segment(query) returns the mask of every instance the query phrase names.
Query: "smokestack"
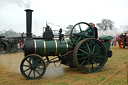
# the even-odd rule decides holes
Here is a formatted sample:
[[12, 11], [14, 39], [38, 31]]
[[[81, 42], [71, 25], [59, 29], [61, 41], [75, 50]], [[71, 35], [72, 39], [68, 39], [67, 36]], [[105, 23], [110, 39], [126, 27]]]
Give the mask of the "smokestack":
[[32, 24], [32, 14], [33, 10], [29, 9], [24, 10], [26, 11], [26, 33], [27, 31], [26, 36], [28, 38], [32, 38], [32, 32], [31, 34]]

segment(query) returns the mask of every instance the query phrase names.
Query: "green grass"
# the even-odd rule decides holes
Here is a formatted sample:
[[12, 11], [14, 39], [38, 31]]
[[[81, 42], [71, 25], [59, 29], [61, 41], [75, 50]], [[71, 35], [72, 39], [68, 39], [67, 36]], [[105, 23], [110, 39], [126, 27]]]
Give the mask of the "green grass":
[[[105, 79], [111, 75], [127, 62], [128, 62], [128, 48], [122, 49], [121, 50], [118, 46], [114, 46], [110, 48], [113, 52], [113, 56], [110, 58], [108, 60], [105, 66], [98, 72], [97, 73], [85, 74], [78, 69], [76, 68], [70, 68], [66, 66], [62, 66], [62, 67], [64, 70], [64, 75], [61, 75], [53, 78], [49, 78], [45, 77], [45, 76], [40, 79], [36, 80], [28, 80], [23, 77], [20, 73], [16, 73], [9, 70], [9, 66], [5, 65], [0, 63], [0, 85], [97, 85]], [[116, 73], [110, 78], [103, 83], [102, 85], [125, 85], [127, 84], [126, 67], [124, 66], [123, 68]], [[20, 62], [23, 58], [24, 57], [19, 57], [22, 56], [23, 56], [23, 53], [21, 53], [20, 56], [16, 56], [18, 57], [17, 62]], [[7, 62], [11, 61], [11, 59], [10, 57], [8, 61], [6, 58]], [[2, 57], [6, 57], [6, 55], [3, 55]], [[16, 57], [13, 56], [13, 58], [16, 58]], [[1, 60], [0, 60], [1, 63], [3, 61]], [[0, 59], [1, 57], [1, 55], [0, 54]], [[17, 63], [16, 62], [12, 62], [15, 63]]]

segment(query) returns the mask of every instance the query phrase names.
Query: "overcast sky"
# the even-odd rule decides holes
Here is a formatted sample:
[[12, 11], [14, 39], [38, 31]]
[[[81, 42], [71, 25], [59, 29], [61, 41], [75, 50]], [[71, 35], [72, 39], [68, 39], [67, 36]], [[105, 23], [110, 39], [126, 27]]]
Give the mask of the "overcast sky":
[[[122, 31], [123, 30], [119, 28], [122, 26], [128, 25], [128, 0], [0, 0], [0, 31], [12, 29], [17, 32], [25, 32], [26, 34], [26, 14], [24, 10], [28, 8], [34, 10], [33, 14], [33, 18], [32, 31], [34, 33], [37, 35], [42, 35], [42, 28], [46, 26], [46, 21], [47, 21], [56, 25], [59, 25], [63, 27], [63, 29], [69, 25], [69, 24], [74, 25], [79, 22], [88, 22], [101, 23], [101, 20], [104, 19], [109, 19], [115, 22], [115, 27]], [[60, 30], [59, 29], [59, 27], [51, 25], [52, 29]]]

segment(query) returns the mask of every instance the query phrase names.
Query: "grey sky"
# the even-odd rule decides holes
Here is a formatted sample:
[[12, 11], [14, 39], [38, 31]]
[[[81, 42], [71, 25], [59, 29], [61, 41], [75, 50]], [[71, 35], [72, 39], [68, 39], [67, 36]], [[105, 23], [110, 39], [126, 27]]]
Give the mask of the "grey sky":
[[[34, 10], [33, 15], [33, 24], [32, 28], [34, 29], [31, 31], [37, 35], [42, 35], [42, 28], [45, 27], [47, 21], [54, 24], [59, 25], [63, 27], [67, 27], [69, 24], [73, 25], [79, 22], [89, 22], [100, 23], [102, 19], [109, 19], [115, 22], [115, 26], [120, 32], [120, 26], [123, 26], [128, 25], [128, 4], [127, 6], [128, 0], [0, 0], [0, 31], [3, 30], [7, 30], [12, 29], [16, 31], [17, 32], [26, 32], [26, 14], [24, 10], [27, 8], [33, 9]], [[59, 29], [59, 27], [53, 26], [51, 24], [52, 29], [60, 30]], [[121, 30], [122, 32], [122, 29]]]

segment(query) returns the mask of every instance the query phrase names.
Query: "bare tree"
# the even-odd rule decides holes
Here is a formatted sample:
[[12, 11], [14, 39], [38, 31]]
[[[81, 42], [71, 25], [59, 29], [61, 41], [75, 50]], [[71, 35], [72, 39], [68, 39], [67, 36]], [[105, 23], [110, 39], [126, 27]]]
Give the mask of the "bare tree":
[[114, 26], [114, 22], [108, 19], [102, 19], [102, 22], [100, 23], [95, 24], [102, 30], [107, 30], [108, 29], [112, 30]]
[[71, 31], [71, 30], [73, 27], [73, 25], [69, 25], [68, 27], [67, 25], [67, 29], [69, 29], [68, 31], [64, 31], [66, 32], [64, 33], [69, 35]]

